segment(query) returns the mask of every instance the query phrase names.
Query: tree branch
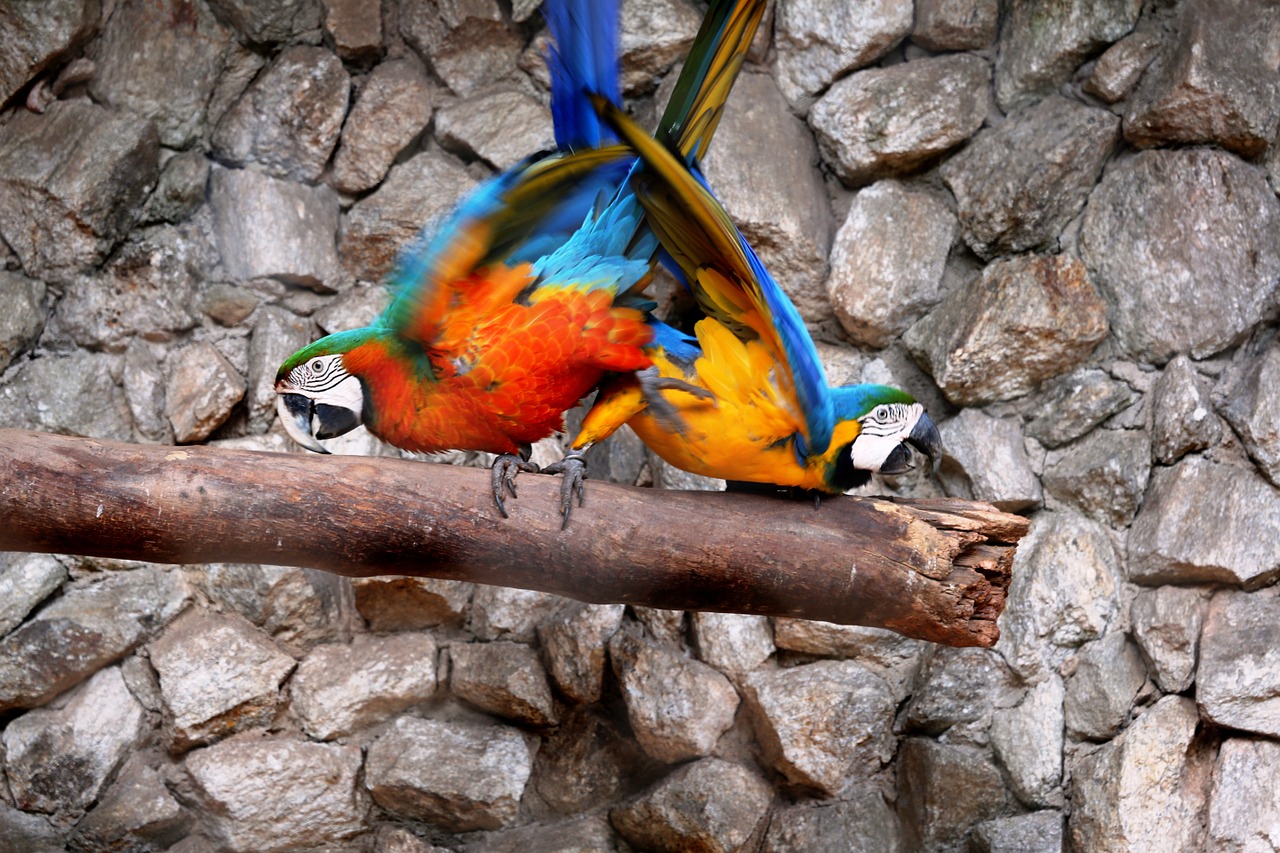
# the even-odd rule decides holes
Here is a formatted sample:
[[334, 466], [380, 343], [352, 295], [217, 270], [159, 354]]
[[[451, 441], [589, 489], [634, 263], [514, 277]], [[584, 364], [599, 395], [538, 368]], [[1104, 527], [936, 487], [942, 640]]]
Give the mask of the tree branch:
[[1027, 521], [984, 504], [960, 501], [892, 501], [864, 498], [829, 499], [820, 505], [714, 492], [659, 491], [591, 481], [585, 507], [576, 508], [568, 530], [560, 531], [557, 478], [526, 475], [519, 479], [520, 498], [508, 502], [512, 518], [502, 519], [491, 501], [487, 471], [393, 459], [247, 452], [204, 447], [145, 446], [0, 429], [0, 549], [89, 555], [170, 563], [244, 562], [313, 567], [353, 577], [393, 574], [446, 578], [547, 591], [589, 602], [786, 616], [888, 628], [905, 635], [955, 646], [990, 646], [996, 641], [1016, 543], [1027, 531]]

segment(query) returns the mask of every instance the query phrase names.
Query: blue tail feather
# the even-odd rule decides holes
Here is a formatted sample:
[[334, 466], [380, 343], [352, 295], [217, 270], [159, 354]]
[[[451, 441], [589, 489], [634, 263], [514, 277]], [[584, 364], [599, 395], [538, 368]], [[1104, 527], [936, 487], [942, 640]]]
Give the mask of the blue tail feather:
[[563, 150], [574, 150], [584, 147], [595, 147], [615, 139], [583, 95], [585, 91], [598, 92], [616, 104], [621, 104], [618, 69], [619, 0], [545, 0], [542, 10], [554, 43], [549, 51], [548, 62], [551, 74], [551, 104], [557, 144]]

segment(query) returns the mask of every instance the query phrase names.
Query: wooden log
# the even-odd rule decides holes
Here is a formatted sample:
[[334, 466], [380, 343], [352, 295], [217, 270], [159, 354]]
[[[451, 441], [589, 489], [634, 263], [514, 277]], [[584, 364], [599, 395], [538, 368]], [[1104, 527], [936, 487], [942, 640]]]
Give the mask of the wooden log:
[[1027, 520], [976, 502], [836, 498], [814, 504], [738, 494], [664, 491], [588, 481], [586, 506], [576, 508], [568, 530], [560, 530], [557, 478], [523, 474], [509, 520], [501, 518], [490, 497], [488, 471], [396, 459], [251, 452], [196, 446], [147, 446], [0, 429], [0, 550], [77, 554], [168, 563], [240, 562], [311, 567], [353, 577], [406, 574], [543, 590], [587, 602], [773, 615], [888, 628], [905, 635], [954, 646], [990, 646], [996, 641], [1016, 543], [1026, 532]]

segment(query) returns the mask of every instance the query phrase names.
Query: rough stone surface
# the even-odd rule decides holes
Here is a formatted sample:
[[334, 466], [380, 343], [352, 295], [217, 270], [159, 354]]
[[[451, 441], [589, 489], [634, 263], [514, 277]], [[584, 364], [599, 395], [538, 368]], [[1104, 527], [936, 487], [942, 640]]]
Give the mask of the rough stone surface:
[[1220, 410], [1239, 438], [1261, 473], [1274, 485], [1280, 486], [1280, 385], [1280, 343], [1273, 340], [1263, 351], [1249, 358], [1240, 368], [1229, 387], [1222, 390]]
[[64, 834], [54, 828], [44, 816], [19, 810], [5, 801], [0, 801], [0, 837], [4, 838], [12, 853], [65, 853]]
[[196, 802], [205, 809], [205, 828], [220, 849], [240, 853], [268, 853], [339, 843], [358, 835], [365, 827], [366, 800], [356, 781], [361, 765], [361, 750], [353, 745], [318, 744], [286, 737], [265, 738], [240, 736], [191, 753], [184, 763], [193, 783]]
[[6, 375], [4, 384], [0, 386], [0, 415], [6, 426], [65, 434], [128, 441], [132, 432], [129, 410], [122, 391], [111, 376], [116, 362], [111, 357], [78, 351], [66, 356], [52, 356], [20, 363]]
[[1089, 78], [1084, 85], [1084, 90], [1108, 103], [1114, 103], [1125, 97], [1134, 87], [1159, 50], [1159, 37], [1154, 33], [1139, 29], [1114, 44], [1099, 57]]
[[555, 813], [565, 815], [577, 814], [611, 802], [635, 790], [657, 774], [658, 763], [647, 757], [630, 738], [625, 736], [619, 723], [607, 718], [596, 710], [580, 708], [569, 712], [554, 732], [549, 735], [538, 750], [530, 784], [541, 799]]
[[264, 432], [275, 418], [275, 380], [281, 364], [291, 355], [316, 338], [311, 323], [277, 306], [268, 306], [259, 311], [255, 319], [249, 349], [249, 364], [247, 388], [245, 398], [251, 429]]
[[1098, 520], [1121, 528], [1131, 522], [1142, 500], [1151, 466], [1151, 443], [1147, 434], [1140, 430], [1104, 430], [1094, 431], [1084, 439], [1049, 453], [1044, 464], [1043, 484], [1047, 492]]
[[792, 619], [779, 617], [774, 619], [774, 642], [779, 649], [822, 657], [853, 658], [860, 664], [884, 678], [893, 690], [897, 701], [904, 699], [911, 691], [911, 684], [926, 644], [883, 629], [844, 625], [811, 620]]
[[1007, 797], [999, 772], [988, 753], [975, 747], [943, 744], [922, 738], [908, 738], [903, 743], [898, 754], [898, 811], [902, 818], [904, 845], [906, 849], [925, 851], [955, 849], [964, 838], [970, 827], [1000, 813]]
[[1123, 575], [1107, 530], [1097, 523], [1073, 512], [1041, 512], [1033, 518], [1030, 531], [1018, 546], [1002, 629], [1002, 636], [997, 646], [1013, 669], [1027, 679], [1057, 668], [1074, 648], [1102, 636], [1119, 614], [1119, 596]]
[[908, 730], [935, 736], [943, 735], [953, 728], [979, 724], [983, 727], [989, 724], [994, 707], [1010, 705], [1016, 697], [1011, 674], [998, 656], [987, 650], [936, 647], [924, 654], [912, 688], [912, 696], [905, 708], [903, 723]]
[[1112, 738], [1128, 723], [1132, 707], [1146, 679], [1146, 670], [1138, 650], [1122, 633], [1114, 632], [1085, 646], [1078, 657], [1076, 671], [1068, 682], [1065, 706], [1065, 722], [1069, 731], [1082, 739], [1105, 740]]
[[614, 853], [618, 849], [616, 837], [609, 825], [607, 816], [598, 814], [549, 824], [533, 824], [486, 834], [482, 841], [466, 849], [470, 851], [484, 850], [488, 853], [559, 853], [563, 851], [577, 853]]
[[743, 679], [744, 695], [767, 761], [790, 781], [830, 796], [837, 795], [850, 779], [871, 776], [891, 759], [893, 738], [889, 726], [894, 697], [885, 680], [853, 661], [823, 661], [782, 670], [756, 672]]
[[465, 96], [507, 76], [515, 69], [522, 45], [520, 37], [502, 24], [502, 12], [496, 0], [469, 0], [465, 2], [435, 2], [431, 0], [416, 0], [401, 5], [399, 28], [406, 41], [454, 93]]
[[531, 772], [532, 761], [524, 738], [517, 729], [469, 723], [452, 723], [401, 716], [388, 731], [369, 746], [364, 780], [376, 803], [394, 815], [424, 821], [453, 832], [498, 828], [512, 823], [518, 814], [520, 800]]
[[994, 819], [981, 824], [973, 829], [972, 840], [975, 853], [1060, 853], [1064, 849], [1065, 825], [1061, 811], [1043, 810], [1020, 816]]
[[129, 849], [138, 850], [167, 849], [186, 834], [190, 823], [189, 815], [168, 790], [160, 774], [140, 761], [130, 761], [94, 809], [76, 826], [76, 836], [83, 848], [92, 850]]
[[479, 158], [500, 169], [510, 168], [529, 155], [554, 148], [555, 140], [549, 107], [537, 99], [518, 91], [500, 90], [449, 104], [438, 111], [435, 122], [435, 134], [442, 147], [468, 158]]
[[825, 851], [844, 853], [876, 853], [899, 848], [900, 831], [892, 808], [878, 791], [850, 795], [848, 799], [793, 805], [778, 809], [771, 816], [763, 848], [764, 853], [789, 853], [800, 850]]
[[554, 617], [568, 603], [567, 599], [550, 593], [496, 586], [476, 585], [468, 620], [468, 628], [477, 638], [488, 641], [499, 639], [521, 642], [532, 642], [538, 625]]
[[0, 554], [0, 638], [20, 624], [31, 611], [61, 586], [68, 576], [66, 568], [54, 558], [46, 554]]
[[606, 664], [607, 644], [622, 622], [624, 611], [623, 605], [600, 605], [582, 604], [568, 607], [551, 619], [538, 626], [537, 634], [550, 677], [560, 692], [574, 702], [586, 704], [600, 701]]
[[1108, 302], [1113, 334], [1124, 353], [1136, 359], [1160, 364], [1181, 351], [1202, 358], [1238, 342], [1274, 301], [1280, 274], [1280, 203], [1257, 171], [1225, 152], [1207, 149], [1144, 151], [1109, 170], [1091, 196], [1080, 237], [1081, 253]]
[[1069, 823], [1070, 839], [1074, 849], [1097, 851], [1126, 851], [1138, 846], [1169, 850], [1191, 848], [1201, 830], [1199, 814], [1206, 801], [1208, 773], [1193, 745], [1197, 719], [1194, 702], [1183, 697], [1164, 696], [1116, 739], [1074, 762], [1071, 775], [1074, 781], [1073, 810]]
[[280, 685], [296, 663], [251, 623], [239, 616], [225, 616], [193, 609], [170, 625], [149, 647], [151, 663], [156, 669], [165, 706], [165, 718], [170, 751], [176, 753], [226, 737], [237, 732], [270, 725], [277, 711]]
[[737, 693], [726, 677], [703, 663], [689, 659], [664, 645], [618, 632], [609, 642], [610, 660], [626, 705], [627, 717], [637, 740], [646, 753], [659, 761], [673, 763], [711, 754], [720, 736], [732, 725], [739, 702]]
[[338, 198], [328, 187], [312, 187], [275, 178], [257, 171], [215, 168], [212, 175], [210, 201], [214, 216], [214, 230], [227, 272], [235, 279], [271, 278], [323, 291], [333, 290], [341, 278], [334, 238], [338, 228]]
[[355, 607], [373, 631], [411, 631], [443, 625], [454, 625], [462, 622], [474, 588], [473, 583], [425, 578], [403, 577], [372, 577], [352, 580]]
[[553, 702], [547, 674], [533, 649], [520, 643], [498, 641], [489, 643], [455, 644], [449, 647], [451, 664], [450, 687], [454, 695], [488, 713], [529, 726], [543, 727], [555, 724], [558, 718]]
[[959, 406], [1016, 398], [1035, 388], [1042, 381], [1070, 369], [1085, 359], [1107, 332], [1107, 309], [1083, 264], [1068, 255], [1023, 256], [995, 261], [972, 284], [949, 295], [936, 309], [908, 330], [903, 339], [916, 358], [927, 366], [948, 399]]
[[372, 4], [358, 0], [329, 0], [325, 4], [324, 28], [340, 58], [348, 62], [358, 65], [376, 60], [383, 51], [383, 37], [382, 4], [380, 0]]
[[84, 100], [56, 102], [42, 115], [22, 110], [0, 127], [0, 235], [19, 258], [27, 275], [48, 281], [60, 281], [101, 262], [139, 218], [142, 203], [157, 181], [159, 143], [154, 127], [124, 112], [111, 111]]
[[129, 652], [176, 616], [190, 600], [191, 592], [178, 573], [151, 568], [136, 568], [126, 573], [109, 576], [95, 584], [74, 586], [0, 641], [0, 710], [37, 707]]
[[232, 408], [245, 396], [245, 383], [243, 378], [212, 343], [198, 342], [181, 349], [173, 357], [165, 387], [166, 414], [173, 428], [175, 440], [180, 443], [196, 442], [205, 439], [230, 416]]
[[433, 107], [433, 90], [420, 63], [407, 59], [387, 61], [373, 70], [364, 81], [343, 127], [341, 139], [334, 157], [332, 184], [342, 192], [359, 193], [372, 188], [382, 181], [397, 156], [424, 130], [431, 118]]
[[999, 0], [916, 0], [914, 27], [911, 36], [912, 41], [932, 51], [963, 50], [979, 50], [990, 47], [996, 39], [999, 22]]
[[131, 696], [117, 667], [102, 670], [72, 694], [69, 700], [56, 710], [40, 708], [28, 712], [7, 725], [2, 736], [6, 774], [15, 805], [26, 811], [81, 813], [96, 799], [103, 786], [142, 738], [144, 723], [144, 708]]
[[780, 88], [792, 104], [802, 104], [828, 87], [834, 80], [850, 70], [871, 63], [889, 51], [911, 31], [913, 20], [912, 3], [899, 0], [875, 0], [861, 5], [856, 15], [846, 14], [847, 9], [835, 0], [801, 0], [778, 5], [775, 23], [775, 37], [778, 56], [777, 75]]
[[[1130, 578], [1138, 583], [1149, 584], [1213, 581], [1256, 587], [1280, 576], [1280, 540], [1273, 536], [1259, 536], [1256, 531], [1280, 529], [1280, 494], [1251, 468], [1213, 462], [1193, 455], [1168, 468], [1156, 467], [1146, 499], [1131, 528], [1128, 543]], [[1213, 494], [1213, 500], [1202, 499]]]
[[626, 0], [622, 3], [619, 39], [619, 47], [621, 54], [621, 80], [624, 93], [635, 94], [653, 91], [656, 77], [664, 73], [686, 56], [701, 22], [696, 10], [680, 0]]
[[611, 823], [627, 841], [638, 848], [671, 853], [688, 850], [725, 853], [742, 849], [764, 817], [772, 798], [771, 787], [753, 771], [741, 765], [716, 758], [705, 758], [677, 771], [634, 803], [610, 811]]
[[1080, 213], [1106, 162], [1120, 140], [1119, 121], [1108, 111], [1089, 107], [1062, 97], [1051, 97], [1028, 109], [1011, 116], [1004, 124], [980, 134], [971, 145], [944, 164], [940, 173], [956, 197], [964, 238], [975, 253], [985, 258], [1037, 249], [1054, 249], [1063, 227]]
[[1173, 463], [1188, 453], [1206, 449], [1217, 444], [1222, 436], [1223, 428], [1221, 420], [1215, 415], [1208, 391], [1189, 358], [1179, 354], [1169, 361], [1154, 388], [1151, 401], [1153, 454], [1155, 459], [1166, 464]]
[[[1054, 448], [1083, 436], [1096, 426], [1129, 406], [1136, 399], [1133, 391], [1123, 382], [1113, 379], [1101, 370], [1083, 369], [1072, 373], [1046, 386], [1043, 393], [1043, 402], [1035, 408], [1026, 427], [1026, 433], [1048, 448]], [[1159, 413], [1158, 403], [1152, 406]]]
[[295, 38], [317, 38], [321, 20], [321, 12], [318, 0], [283, 0], [267, 4], [246, 0], [210, 0], [209, 5], [222, 22], [233, 29], [242, 41], [255, 45], [267, 45], [288, 41]]
[[1217, 725], [1276, 737], [1280, 735], [1280, 649], [1276, 644], [1280, 629], [1277, 623], [1280, 602], [1273, 588], [1254, 593], [1223, 591], [1214, 596], [1208, 608], [1201, 637], [1196, 697], [1204, 714]]
[[1266, 850], [1280, 835], [1280, 746], [1271, 741], [1230, 738], [1221, 743], [1213, 775], [1213, 785], [1208, 814], [1208, 844], [1221, 851], [1237, 851]]
[[72, 47], [83, 42], [98, 24], [101, 11], [99, 0], [55, 0], [46, 3], [6, 5], [0, 12], [0, 103], [6, 102], [26, 84], [59, 61]]
[[884, 347], [941, 300], [944, 268], [958, 231], [955, 213], [936, 195], [912, 189], [892, 179], [867, 186], [855, 196], [848, 215], [833, 240], [827, 289], [838, 320], [855, 342], [876, 348]]
[[199, 573], [198, 581], [205, 593], [222, 606], [240, 613], [288, 648], [307, 649], [321, 643], [344, 639], [343, 588], [347, 580], [319, 570], [240, 564], [218, 564], [206, 568]]
[[1056, 674], [1050, 674], [1045, 680], [1029, 688], [1022, 702], [1017, 707], [996, 710], [993, 715], [990, 736], [994, 754], [1008, 771], [1012, 791], [1025, 804], [1035, 806], [1050, 805], [1062, 781], [1062, 756], [1064, 744], [1064, 684]]
[[1038, 506], [1043, 498], [1041, 486], [1032, 469], [1026, 450], [1021, 426], [1016, 419], [991, 417], [976, 409], [965, 409], [958, 415], [943, 423], [940, 428], [945, 454], [938, 475], [948, 493], [968, 499], [990, 502], [1007, 511], [1017, 512]]
[[6, 305], [6, 310], [0, 314], [0, 373], [16, 358], [28, 350], [44, 327], [46, 318], [44, 305], [47, 289], [43, 282], [30, 279], [16, 272], [0, 271], [0, 304]]
[[1125, 35], [1134, 27], [1142, 7], [1141, 0], [1070, 0], [1051, 4], [1020, 4], [1012, 8], [1001, 29], [995, 84], [996, 98], [1006, 112], [1031, 102], [1055, 89], [1070, 78], [1077, 67], [1090, 55]]
[[1134, 635], [1157, 685], [1167, 693], [1180, 693], [1186, 690], [1194, 680], [1205, 607], [1201, 594], [1194, 589], [1170, 586], [1140, 591], [1130, 607]]
[[966, 141], [981, 126], [986, 116], [990, 68], [984, 60], [970, 53], [929, 59], [862, 71], [836, 82], [809, 110], [808, 121], [815, 132], [822, 156], [846, 184], [859, 185], [881, 177], [906, 173]]
[[386, 637], [358, 636], [349, 644], [327, 644], [313, 648], [300, 663], [290, 683], [291, 708], [310, 737], [325, 741], [347, 736], [398, 714], [405, 709], [430, 699], [436, 693], [437, 679], [436, 667], [437, 645], [431, 634], [402, 633]]
[[691, 615], [694, 642], [701, 660], [725, 673], [740, 673], [756, 669], [773, 654], [775, 650], [768, 618], [763, 616], [706, 612], [696, 612]]

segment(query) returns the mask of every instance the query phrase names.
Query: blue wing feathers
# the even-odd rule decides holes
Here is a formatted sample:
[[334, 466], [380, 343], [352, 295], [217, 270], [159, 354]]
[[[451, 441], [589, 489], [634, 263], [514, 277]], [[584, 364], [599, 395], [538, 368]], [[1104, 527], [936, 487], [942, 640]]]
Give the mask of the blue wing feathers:
[[552, 35], [553, 45], [547, 54], [551, 75], [551, 104], [557, 144], [563, 150], [593, 147], [614, 139], [583, 95], [584, 91], [596, 92], [620, 104], [617, 60], [619, 20], [618, 0], [547, 0], [543, 5], [543, 14]]

